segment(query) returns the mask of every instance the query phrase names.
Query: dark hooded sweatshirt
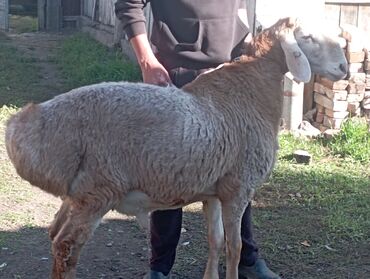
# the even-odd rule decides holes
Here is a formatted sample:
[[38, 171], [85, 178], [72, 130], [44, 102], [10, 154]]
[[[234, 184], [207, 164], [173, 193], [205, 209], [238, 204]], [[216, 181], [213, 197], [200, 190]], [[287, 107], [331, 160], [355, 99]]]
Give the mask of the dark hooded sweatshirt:
[[[178, 67], [182, 67], [192, 69], [200, 69], [213, 67], [230, 60], [240, 55], [243, 41], [248, 33], [248, 29], [238, 16], [238, 8], [245, 8], [245, 0], [150, 0], [154, 20], [151, 41], [155, 48], [156, 53], [165, 67], [170, 69]], [[145, 17], [143, 13], [143, 9], [146, 1], [142, 0], [118, 0], [115, 5], [115, 11], [117, 16], [123, 23], [124, 30], [130, 40], [134, 36], [145, 33]]]

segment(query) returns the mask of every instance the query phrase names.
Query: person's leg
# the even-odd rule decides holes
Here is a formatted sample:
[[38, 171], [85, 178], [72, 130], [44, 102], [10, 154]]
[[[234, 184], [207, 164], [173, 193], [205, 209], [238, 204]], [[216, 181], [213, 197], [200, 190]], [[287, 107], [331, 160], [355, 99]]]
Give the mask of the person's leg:
[[169, 273], [174, 263], [175, 258], [176, 254], [176, 248], [181, 234], [182, 216], [182, 209], [158, 211], [156, 211], [151, 214], [151, 219], [150, 226], [151, 234], [150, 238], [151, 246], [151, 251], [150, 268], [155, 271], [160, 272], [166, 275]]
[[254, 264], [258, 256], [258, 248], [256, 242], [254, 241], [253, 234], [252, 218], [251, 207], [251, 203], [249, 203], [243, 215], [242, 220], [241, 228], [242, 248], [240, 262], [240, 264], [248, 266], [250, 266]]
[[250, 203], [243, 214], [241, 228], [242, 247], [240, 260], [238, 273], [240, 279], [279, 279], [280, 277], [269, 269], [264, 260], [258, 257], [258, 247], [253, 237], [252, 214], [251, 203]]

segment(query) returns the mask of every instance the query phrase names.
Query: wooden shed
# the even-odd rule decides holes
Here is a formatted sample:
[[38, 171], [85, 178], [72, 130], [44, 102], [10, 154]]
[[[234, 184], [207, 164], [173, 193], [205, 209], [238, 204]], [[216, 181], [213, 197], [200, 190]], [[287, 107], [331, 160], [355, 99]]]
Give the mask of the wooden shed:
[[46, 31], [56, 32], [61, 30], [64, 28], [75, 28], [79, 27], [79, 20], [81, 13], [81, 0], [38, 0], [38, 18], [39, 30]]

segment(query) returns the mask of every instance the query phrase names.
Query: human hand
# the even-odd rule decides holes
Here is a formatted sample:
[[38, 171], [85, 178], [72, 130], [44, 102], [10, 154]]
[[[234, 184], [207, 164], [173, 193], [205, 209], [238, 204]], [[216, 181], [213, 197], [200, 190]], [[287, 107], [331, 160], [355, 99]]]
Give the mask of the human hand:
[[140, 66], [142, 73], [144, 83], [154, 84], [157, 85], [162, 86], [166, 86], [172, 83], [168, 73], [167, 71], [161, 63], [154, 57], [144, 61], [141, 61]]

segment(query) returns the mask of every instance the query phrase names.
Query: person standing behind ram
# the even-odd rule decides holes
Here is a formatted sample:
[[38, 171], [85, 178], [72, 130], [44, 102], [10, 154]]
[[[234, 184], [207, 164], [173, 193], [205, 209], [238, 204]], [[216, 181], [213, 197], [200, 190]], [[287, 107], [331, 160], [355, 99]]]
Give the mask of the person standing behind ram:
[[[115, 8], [116, 15], [123, 22], [124, 30], [134, 50], [143, 75], [143, 81], [147, 83], [165, 86], [172, 83], [177, 87], [181, 87], [195, 79], [198, 75], [225, 62], [229, 61], [241, 55], [245, 39], [249, 32], [247, 21], [246, 1], [240, 0], [225, 1], [209, 0], [154, 0], [150, 1], [154, 19], [151, 42], [154, 47], [153, 51], [147, 36], [143, 9], [148, 1], [138, 0], [117, 0]], [[151, 248], [150, 271], [146, 274], [145, 279], [161, 279], [170, 278], [169, 274], [175, 261], [176, 249], [181, 234], [182, 216], [182, 208], [173, 210], [157, 211], [152, 213], [150, 225], [151, 237], [150, 236]], [[243, 215], [241, 232], [242, 240], [242, 248], [239, 274], [239, 278], [274, 279], [281, 278], [269, 269], [264, 260], [258, 257], [258, 247], [253, 237], [251, 206], [250, 204]]]

